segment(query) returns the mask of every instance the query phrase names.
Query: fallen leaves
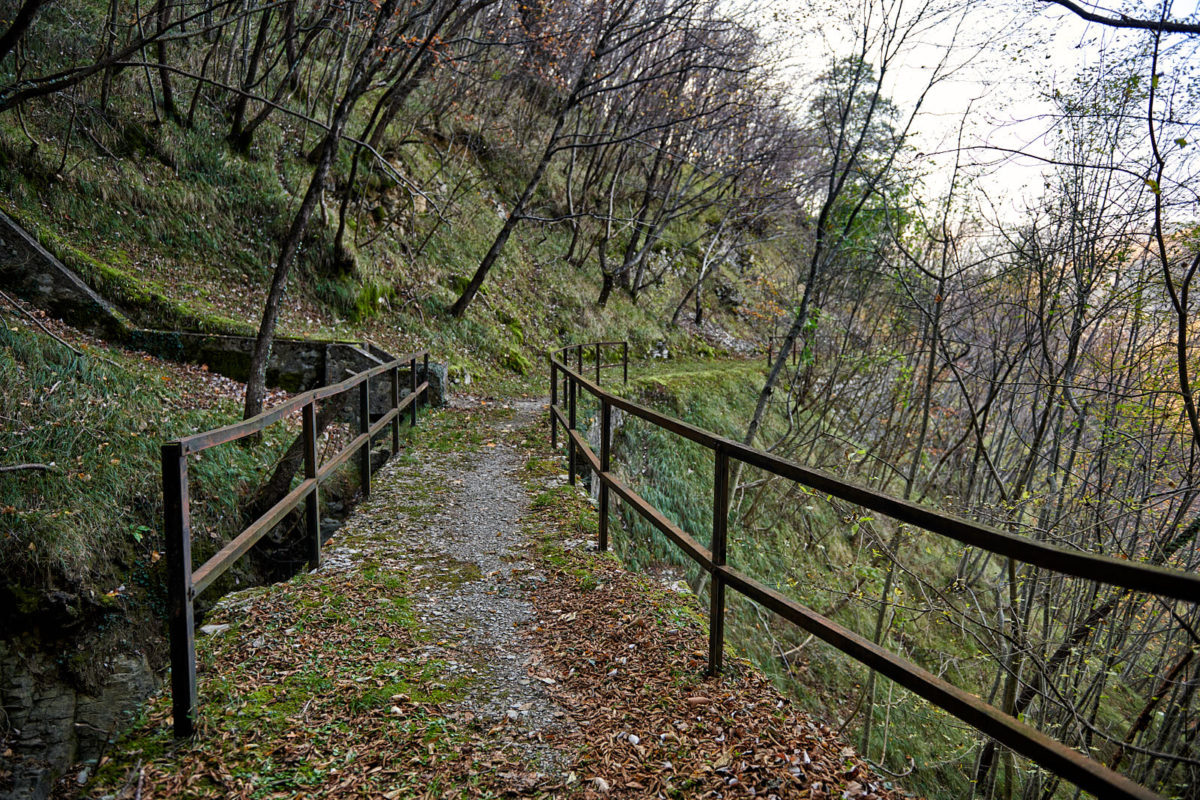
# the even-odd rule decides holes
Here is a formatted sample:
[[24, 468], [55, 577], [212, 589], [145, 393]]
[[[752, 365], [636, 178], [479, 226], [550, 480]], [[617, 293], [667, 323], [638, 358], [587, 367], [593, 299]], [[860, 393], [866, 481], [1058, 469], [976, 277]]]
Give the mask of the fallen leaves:
[[[796, 712], [761, 673], [736, 660], [721, 679], [706, 679], [707, 640], [695, 613], [678, 613], [680, 604], [696, 602], [624, 571], [611, 557], [557, 550], [552, 560], [531, 547], [528, 559], [541, 559], [545, 580], [528, 584], [536, 617], [520, 625], [532, 648], [521, 684], [531, 684], [555, 703], [552, 721], [530, 731], [521, 720], [529, 704], [512, 704], [496, 717], [458, 702], [469, 691], [487, 691], [449, 677], [446, 636], [435, 636], [415, 625], [420, 589], [412, 574], [376, 555], [368, 566], [360, 553], [346, 571], [323, 570], [274, 587], [248, 592], [206, 621], [211, 634], [198, 640], [201, 701], [200, 737], [179, 745], [170, 742], [168, 696], [153, 701], [141, 729], [114, 751], [104, 777], [88, 786], [89, 796], [154, 797], [370, 798], [539, 796], [630, 797], [893, 798], [859, 758], [829, 730]], [[580, 516], [549, 507], [532, 510], [522, 524], [540, 526], [556, 541], [578, 535], [578, 530], [559, 529]], [[535, 771], [530, 748], [544, 747], [559, 755], [558, 771]], [[369, 520], [357, 549], [371, 536], [393, 537], [396, 523]]]
[[[640, 576], [626, 572], [610, 558], [569, 550], [559, 555], [558, 568], [534, 596], [538, 617], [529, 630], [545, 657], [543, 668], [559, 678], [547, 689], [575, 724], [576, 734], [561, 734], [558, 744], [578, 751], [574, 774], [587, 777], [584, 795], [612, 797], [720, 797], [889, 798], [895, 797], [855, 754], [826, 727], [809, 720], [790, 705], [758, 670], [741, 660], [728, 664], [726, 677], [707, 679], [706, 633], [692, 615], [671, 612], [696, 599], [663, 589]], [[585, 572], [594, 580], [582, 581], [575, 577]]]

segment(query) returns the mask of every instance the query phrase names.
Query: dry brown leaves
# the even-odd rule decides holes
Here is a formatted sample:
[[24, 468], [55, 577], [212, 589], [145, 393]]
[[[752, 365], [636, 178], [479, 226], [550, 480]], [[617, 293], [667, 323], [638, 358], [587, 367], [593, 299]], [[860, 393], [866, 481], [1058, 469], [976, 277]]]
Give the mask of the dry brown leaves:
[[394, 572], [382, 581], [356, 574], [314, 574], [267, 591], [250, 593], [237, 607], [215, 615], [208, 623], [233, 623], [233, 629], [201, 640], [199, 681], [201, 710], [198, 738], [176, 746], [170, 740], [169, 697], [154, 700], [145, 723], [125, 743], [86, 794], [111, 794], [118, 798], [293, 798], [298, 797], [357, 798], [440, 797], [447, 786], [456, 786], [454, 796], [496, 795], [498, 787], [471, 787], [481, 758], [494, 756], [494, 746], [476, 747], [483, 734], [446, 716], [445, 704], [453, 699], [456, 686], [446, 684], [438, 663], [417, 657], [403, 588]]
[[[580, 758], [574, 770], [586, 796], [783, 797], [802, 798], [896, 798], [846, 744], [825, 727], [798, 714], [761, 673], [742, 661], [726, 662], [726, 676], [706, 679], [707, 639], [697, 615], [686, 609], [696, 598], [676, 595], [622, 569], [610, 559], [586, 553], [567, 554], [572, 563], [537, 593], [538, 623], [533, 634], [546, 655], [542, 677], [555, 681], [549, 689], [562, 706], [571, 710], [580, 732], [560, 744], [579, 748]], [[570, 572], [582, 567], [599, 583], [591, 590], [592, 579], [580, 580]]]

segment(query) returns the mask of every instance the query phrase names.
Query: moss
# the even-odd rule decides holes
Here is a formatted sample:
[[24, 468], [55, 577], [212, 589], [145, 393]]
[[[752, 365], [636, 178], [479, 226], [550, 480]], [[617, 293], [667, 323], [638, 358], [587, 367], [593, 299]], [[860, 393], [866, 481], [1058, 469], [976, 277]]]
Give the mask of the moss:
[[509, 348], [505, 353], [501, 359], [502, 366], [521, 376], [526, 376], [532, 372], [534, 368], [532, 363], [519, 351], [515, 349]]

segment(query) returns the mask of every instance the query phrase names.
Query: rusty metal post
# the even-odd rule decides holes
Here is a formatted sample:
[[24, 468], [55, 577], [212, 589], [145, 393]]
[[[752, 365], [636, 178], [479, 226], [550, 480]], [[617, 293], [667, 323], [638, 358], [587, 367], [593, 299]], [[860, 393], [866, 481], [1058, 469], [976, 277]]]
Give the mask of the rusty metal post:
[[550, 416], [549, 414], [551, 441], [552, 449], [557, 450], [557, 422], [554, 411], [557, 406], [558, 398], [558, 383], [557, 368], [555, 364], [553, 353], [550, 356], [550, 383], [551, 393]]
[[623, 346], [623, 382], [627, 384], [628, 378], [628, 340], [622, 342]]
[[416, 365], [416, 359], [415, 357], [410, 360], [410, 392], [413, 396], [411, 406], [411, 426], [415, 427], [417, 423], [417, 407], [418, 399], [416, 395], [418, 383]]
[[161, 462], [164, 503], [164, 528], [168, 578], [168, 607], [174, 735], [178, 738], [191, 737], [195, 732], [195, 714], [197, 702], [194, 636], [194, 623], [187, 462], [181, 444], [175, 442], [162, 445]]
[[[399, 382], [399, 368], [396, 364], [390, 371], [391, 381], [390, 380], [391, 399], [391, 410], [396, 411], [400, 405]], [[392, 436], [392, 448], [393, 454], [397, 454], [400, 446], [399, 434], [400, 422], [398, 411], [393, 417], [391, 426]]]
[[[727, 551], [727, 533], [729, 506], [729, 458], [723, 447], [719, 446], [715, 449], [712, 543], [712, 559], [715, 568], [725, 566]], [[713, 570], [710, 583], [709, 656], [709, 676], [716, 676], [721, 672], [723, 653], [725, 596], [725, 583], [718, 571]]]
[[[314, 486], [312, 492], [305, 498], [305, 515], [308, 559], [311, 570], [321, 566], [321, 541], [318, 486]], [[304, 472], [305, 479], [316, 479], [318, 474], [317, 455], [316, 416], [315, 401], [311, 401], [302, 408]]]
[[596, 477], [599, 481], [599, 525], [598, 548], [601, 552], [608, 550], [609, 494], [609, 487], [606, 480], [610, 467], [611, 409], [608, 399], [601, 396], [601, 431], [600, 454], [600, 475]]
[[[370, 459], [371, 455], [371, 443], [369, 435], [360, 448], [360, 482], [363, 498], [370, 497], [371, 469]], [[370, 416], [369, 412], [370, 406], [369, 380], [364, 380], [360, 383], [359, 402], [359, 431], [360, 435], [369, 433], [370, 427]]]
[[567, 435], [569, 470], [569, 484], [573, 486], [576, 484], [576, 450], [574, 440], [569, 434], [576, 429], [576, 399], [577, 389], [575, 380], [573, 376], [568, 375], [568, 430]]

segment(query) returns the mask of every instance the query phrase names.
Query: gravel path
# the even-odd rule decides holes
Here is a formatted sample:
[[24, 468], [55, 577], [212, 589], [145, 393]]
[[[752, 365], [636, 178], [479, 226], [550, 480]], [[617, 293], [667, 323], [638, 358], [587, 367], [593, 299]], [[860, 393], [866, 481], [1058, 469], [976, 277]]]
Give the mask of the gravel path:
[[[546, 732], [563, 729], [565, 713], [548, 698], [546, 689], [554, 680], [538, 673], [539, 658], [522, 630], [535, 616], [526, 592], [547, 578], [524, 558], [530, 542], [520, 523], [529, 508], [529, 497], [516, 476], [524, 461], [518, 450], [501, 440], [505, 435], [534, 423], [545, 407], [540, 401], [517, 401], [479, 417], [486, 440], [478, 450], [455, 457], [422, 449], [420, 436], [408, 459], [391, 461], [373, 477], [372, 493], [329, 544], [321, 572], [353, 571], [366, 560], [410, 576], [417, 637], [428, 642], [417, 650], [413, 658], [446, 663], [447, 679], [466, 678], [466, 696], [451, 716], [462, 721], [504, 726], [505, 738], [520, 744], [537, 781], [558, 778], [567, 766], [562, 753], [540, 741]], [[512, 409], [512, 417], [497, 422], [506, 409]]]

